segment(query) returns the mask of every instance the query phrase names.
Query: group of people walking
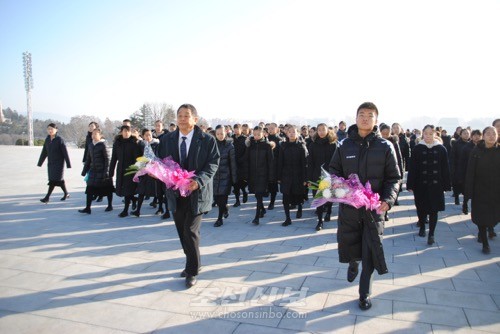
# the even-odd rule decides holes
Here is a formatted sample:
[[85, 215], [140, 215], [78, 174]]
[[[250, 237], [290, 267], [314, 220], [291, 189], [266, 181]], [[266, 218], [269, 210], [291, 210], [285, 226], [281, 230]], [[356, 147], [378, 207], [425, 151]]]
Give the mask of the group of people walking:
[[[156, 213], [169, 219], [171, 210], [186, 258], [186, 268], [180, 275], [186, 278], [186, 287], [195, 286], [200, 266], [199, 240], [202, 215], [217, 205], [219, 214], [213, 226], [220, 227], [229, 215], [228, 198], [232, 190], [235, 196], [234, 208], [248, 201], [248, 194], [254, 194], [256, 201], [255, 215], [252, 224], [259, 225], [267, 212], [274, 209], [278, 191], [282, 192], [282, 202], [285, 216], [282, 226], [292, 225], [291, 211], [296, 209], [295, 218], [301, 218], [303, 205], [308, 198], [308, 182], [318, 180], [323, 169], [332, 174], [346, 178], [356, 173], [363, 184], [369, 182], [373, 191], [380, 195], [380, 207], [377, 212], [354, 208], [346, 204], [339, 205], [337, 238], [340, 262], [349, 263], [347, 279], [352, 283], [358, 274], [359, 263], [362, 264], [359, 307], [364, 310], [371, 308], [371, 283], [374, 270], [381, 274], [387, 273], [382, 244], [384, 221], [388, 220], [387, 213], [398, 201], [404, 175], [407, 170], [407, 190], [413, 193], [418, 216], [419, 236], [428, 236], [427, 243], [433, 246], [439, 211], [445, 210], [444, 192], [452, 189], [457, 203], [459, 194], [464, 194], [463, 212], [468, 213], [467, 201], [471, 200], [471, 219], [479, 228], [478, 240], [483, 243], [483, 253], [490, 253], [488, 238], [494, 236], [493, 228], [500, 219], [500, 149], [498, 141], [499, 119], [481, 132], [474, 131], [471, 142], [463, 129], [452, 141], [432, 125], [425, 126], [421, 136], [405, 133], [399, 124], [378, 126], [378, 108], [372, 103], [363, 103], [356, 111], [356, 123], [347, 128], [343, 121], [335, 129], [321, 122], [315, 128], [303, 127], [299, 130], [295, 125], [260, 124], [251, 130], [246, 124], [236, 124], [232, 127], [219, 125], [214, 130], [197, 127], [198, 114], [193, 105], [182, 105], [177, 112], [177, 130], [164, 131], [160, 121], [155, 122], [155, 130], [144, 129], [139, 135], [126, 119], [114, 141], [110, 156], [98, 125], [92, 122], [89, 127], [82, 174], [87, 177], [86, 206], [80, 212], [90, 214], [92, 201], [107, 197], [108, 203], [105, 211], [113, 210], [112, 201], [113, 193], [124, 198], [124, 209], [118, 216], [125, 217], [130, 213], [139, 217], [144, 198], [153, 197], [152, 204], [160, 206]], [[127, 167], [134, 164], [137, 158], [143, 155], [145, 149], [151, 149], [160, 159], [170, 156], [184, 168], [196, 173], [190, 184], [191, 195], [183, 197], [148, 175], [141, 176], [139, 183], [134, 182], [131, 175], [125, 175]], [[49, 188], [47, 195], [40, 201], [47, 203], [54, 186], [60, 186], [64, 193], [63, 200], [70, 196], [65, 187], [63, 175], [64, 163], [71, 168], [64, 140], [58, 136], [56, 124], [48, 124], [48, 135], [39, 160], [40, 167], [48, 156]], [[328, 203], [316, 209], [318, 232], [332, 217], [332, 204]], [[270, 202], [266, 209], [263, 199], [268, 197]]]

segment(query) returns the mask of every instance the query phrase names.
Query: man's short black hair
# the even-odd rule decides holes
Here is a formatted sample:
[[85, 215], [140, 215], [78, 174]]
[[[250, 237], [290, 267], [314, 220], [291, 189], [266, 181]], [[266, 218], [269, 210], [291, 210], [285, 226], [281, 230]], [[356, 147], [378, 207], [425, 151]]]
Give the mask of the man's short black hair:
[[379, 115], [378, 110], [375, 104], [371, 102], [364, 102], [359, 106], [357, 110], [357, 114], [355, 115], [359, 115], [358, 114], [361, 109], [365, 109], [374, 110], [377, 116]]

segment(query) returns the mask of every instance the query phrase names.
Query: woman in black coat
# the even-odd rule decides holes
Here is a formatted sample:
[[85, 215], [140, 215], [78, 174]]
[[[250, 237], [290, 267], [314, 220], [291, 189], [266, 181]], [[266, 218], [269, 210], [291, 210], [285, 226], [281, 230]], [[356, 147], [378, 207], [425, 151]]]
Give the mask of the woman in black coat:
[[497, 141], [498, 134], [495, 128], [491, 126], [483, 129], [483, 138], [473, 150], [468, 163], [465, 187], [465, 193], [466, 197], [471, 199], [471, 214], [472, 222], [478, 226], [479, 230], [479, 239], [483, 245], [483, 253], [490, 254], [490, 249], [486, 232], [489, 227], [490, 231], [490, 237], [493, 237], [493, 228], [500, 220], [500, 150], [500, 146]]
[[[380, 126], [381, 137], [391, 142], [394, 147], [396, 154], [398, 164], [402, 177], [400, 185], [403, 183], [404, 169], [404, 162], [399, 143], [400, 141], [399, 137], [395, 135], [391, 135], [390, 131], [390, 127], [386, 124], [382, 123]], [[388, 212], [387, 210], [385, 213], [385, 221], [389, 221]], [[397, 197], [394, 205], [399, 205], [398, 199]], [[401, 190], [401, 185], [398, 192], [398, 198]]]
[[434, 235], [438, 217], [438, 211], [445, 211], [445, 205], [444, 192], [451, 189], [451, 182], [446, 150], [435, 134], [435, 130], [433, 125], [426, 125], [423, 130], [423, 138], [415, 147], [412, 152], [412, 156], [408, 173], [407, 188], [410, 192], [413, 192], [419, 221], [419, 236], [425, 237], [425, 224], [429, 215], [429, 226], [428, 245], [435, 244]]
[[85, 160], [85, 164], [81, 174], [84, 176], [88, 173], [86, 192], [86, 207], [78, 211], [81, 213], [91, 214], [91, 205], [92, 199], [96, 196], [102, 197], [106, 196], [109, 204], [105, 210], [107, 212], [113, 210], [112, 204], [112, 200], [114, 189], [112, 180], [109, 176], [109, 154], [100, 129], [97, 128], [92, 131], [92, 143], [88, 145], [87, 156]]
[[234, 184], [234, 188], [233, 192], [236, 200], [233, 206], [238, 208], [241, 204], [240, 201], [240, 190], [243, 196], [242, 202], [246, 203], [248, 198], [248, 194], [245, 188], [247, 186], [244, 180], [241, 172], [243, 169], [245, 152], [246, 148], [245, 142], [247, 138], [242, 132], [242, 128], [241, 124], [234, 124], [234, 133], [232, 137], [235, 151], [235, 156], [237, 164], [238, 176], [238, 181]]
[[[139, 195], [137, 201], [137, 208], [130, 213], [139, 218], [143, 202], [146, 196], [155, 197], [157, 194], [157, 180], [146, 174], [139, 177], [139, 181], [137, 184], [136, 193]], [[143, 152], [147, 146], [150, 146], [152, 152], [154, 152], [159, 143], [159, 140], [153, 137], [151, 130], [147, 129], [143, 129], [141, 132], [141, 136], [143, 140], [138, 142], [140, 147]], [[158, 213], [163, 210], [159, 210]], [[160, 203], [160, 208], [162, 206]]]
[[216, 133], [217, 145], [220, 155], [219, 166], [214, 176], [213, 183], [214, 198], [215, 202], [218, 207], [218, 218], [214, 224], [215, 228], [223, 225], [223, 217], [228, 218], [229, 214], [227, 206], [228, 196], [230, 194], [232, 185], [238, 181], [237, 170], [237, 163], [235, 155], [235, 150], [232, 139], [226, 137], [226, 132], [223, 126], [219, 125], [216, 128]]
[[459, 195], [464, 193], [464, 178], [460, 171], [460, 163], [463, 149], [469, 141], [470, 137], [469, 129], [462, 129], [460, 132], [460, 137], [453, 142], [450, 159], [451, 176], [452, 180], [453, 193], [455, 200], [455, 205], [460, 205]]
[[296, 126], [290, 126], [288, 130], [288, 141], [281, 143], [278, 158], [277, 177], [277, 181], [280, 185], [280, 190], [283, 195], [283, 204], [286, 218], [281, 226], [289, 226], [292, 222], [290, 216], [290, 205], [297, 205], [298, 207], [296, 218], [302, 218], [302, 205], [304, 201], [304, 187], [307, 183], [307, 149], [304, 142], [298, 140], [298, 132]]
[[[334, 130], [330, 131], [325, 123], [320, 123], [317, 127], [317, 131], [315, 136], [308, 148], [309, 153], [308, 158], [308, 164], [307, 168], [308, 174], [308, 180], [312, 182], [317, 182], [321, 175], [321, 167], [328, 169], [328, 164], [331, 160], [337, 148], [337, 139]], [[325, 223], [331, 220], [332, 204], [333, 203], [329, 202], [315, 209], [318, 217], [318, 222], [316, 228], [317, 232], [323, 229], [323, 213], [326, 211], [324, 218]], [[317, 192], [313, 190], [313, 198]]]
[[255, 217], [252, 223], [259, 225], [259, 218], [263, 218], [266, 211], [263, 204], [263, 197], [269, 196], [269, 191], [268, 187], [269, 183], [275, 180], [275, 170], [273, 160], [273, 150], [274, 142], [267, 142], [264, 136], [264, 131], [262, 127], [256, 126], [253, 131], [253, 138], [247, 141], [249, 145], [245, 153], [245, 159], [243, 175], [247, 182], [248, 183], [249, 193], [254, 193], [257, 201], [257, 205]]
[[66, 200], [69, 196], [65, 185], [64, 176], [64, 163], [66, 163], [67, 168], [71, 168], [71, 164], [64, 139], [56, 134], [58, 130], [56, 124], [50, 123], [47, 128], [48, 135], [44, 143], [37, 166], [41, 167], [46, 158], [48, 158], [48, 178], [49, 180], [48, 185], [49, 187], [46, 196], [39, 200], [43, 203], [49, 203], [49, 198], [55, 187], [58, 186], [63, 190], [64, 194], [60, 201]]
[[[471, 133], [471, 139], [462, 149], [462, 153], [461, 155], [457, 173], [463, 180], [462, 182], [465, 188], [466, 177], [468, 162], [472, 151], [480, 141], [482, 138], [482, 134], [480, 130], [473, 130]], [[462, 206], [462, 214], [468, 214], [468, 199], [464, 191], [464, 198]]]
[[131, 135], [131, 128], [125, 124], [120, 130], [120, 134], [115, 139], [110, 163], [109, 176], [112, 177], [115, 175], [115, 167], [116, 169], [116, 194], [120, 197], [125, 197], [125, 207], [118, 217], [124, 217], [128, 216], [128, 209], [135, 193], [137, 184], [133, 180], [133, 175], [129, 175], [125, 176], [126, 170], [129, 166], [136, 163], [136, 158], [142, 155], [143, 151], [136, 137]]

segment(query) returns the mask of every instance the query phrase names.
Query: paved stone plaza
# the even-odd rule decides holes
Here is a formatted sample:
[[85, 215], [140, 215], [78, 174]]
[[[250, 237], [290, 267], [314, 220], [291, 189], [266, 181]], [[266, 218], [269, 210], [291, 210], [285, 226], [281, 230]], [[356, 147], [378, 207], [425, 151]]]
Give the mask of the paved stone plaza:
[[357, 308], [358, 278], [353, 284], [346, 281], [347, 265], [338, 263], [336, 236], [336, 215], [321, 233], [315, 231], [316, 220], [307, 204], [303, 219], [294, 219], [291, 226], [281, 227], [284, 216], [280, 203], [262, 219], [259, 227], [252, 224], [255, 201], [253, 197], [239, 208], [230, 207], [230, 215], [222, 227], [215, 229], [216, 209], [204, 217], [202, 231], [202, 269], [197, 286], [187, 290], [179, 275], [185, 263], [173, 220], [161, 221], [146, 201], [140, 217], [117, 218], [122, 206], [121, 199], [115, 197], [114, 212], [103, 212], [107, 203], [94, 203], [91, 216], [76, 212], [83, 207], [85, 185], [81, 176], [83, 150], [69, 149], [73, 168], [66, 171], [66, 180], [71, 196], [66, 202], [58, 201], [62, 194], [57, 187], [47, 206], [39, 202], [46, 192], [46, 166], [36, 167], [41, 148], [0, 146], [0, 324], [0, 333], [190, 333], [215, 334], [325, 332], [344, 333], [500, 333], [500, 237], [491, 242], [492, 254], [484, 255], [476, 238], [477, 229], [447, 193], [447, 210], [439, 215], [435, 246], [427, 246], [426, 239], [418, 237], [412, 196], [407, 192], [402, 193], [401, 204], [390, 212], [390, 221], [386, 223], [384, 246], [390, 273], [382, 276], [375, 275], [373, 287], [373, 307], [366, 312]]

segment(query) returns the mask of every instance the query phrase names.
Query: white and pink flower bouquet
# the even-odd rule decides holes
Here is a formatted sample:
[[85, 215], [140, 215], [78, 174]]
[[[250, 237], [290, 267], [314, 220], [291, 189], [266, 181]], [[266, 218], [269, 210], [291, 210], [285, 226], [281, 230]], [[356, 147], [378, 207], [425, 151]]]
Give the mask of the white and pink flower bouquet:
[[379, 194], [372, 191], [370, 183], [368, 181], [364, 187], [356, 174], [352, 174], [346, 179], [338, 176], [332, 175], [322, 168], [320, 180], [316, 182], [309, 182], [310, 184], [309, 189], [318, 190], [310, 207], [316, 208], [328, 202], [347, 204], [356, 208], [364, 207], [368, 210], [376, 210], [379, 214], [380, 200]]

